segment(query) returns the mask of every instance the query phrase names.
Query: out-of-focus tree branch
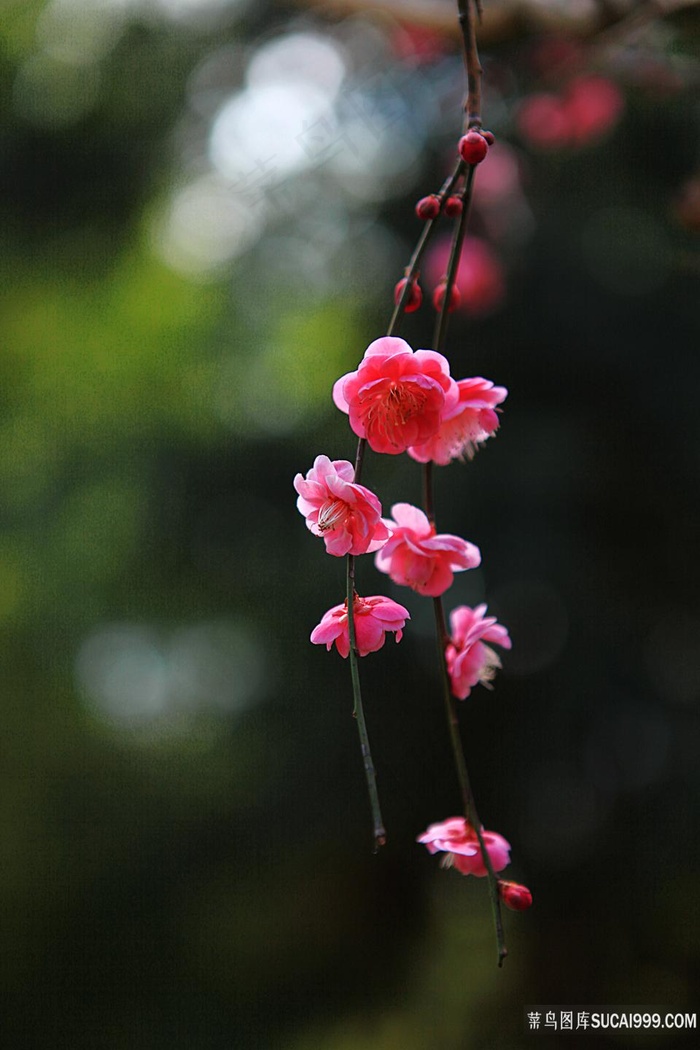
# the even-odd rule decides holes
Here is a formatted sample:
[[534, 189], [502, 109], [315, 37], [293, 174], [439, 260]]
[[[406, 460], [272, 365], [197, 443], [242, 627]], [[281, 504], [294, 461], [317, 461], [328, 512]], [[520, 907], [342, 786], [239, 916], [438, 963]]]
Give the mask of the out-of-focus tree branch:
[[[586, 38], [611, 29], [622, 31], [635, 29], [647, 22], [700, 6], [700, 0], [624, 0], [620, 2], [601, 0], [593, 7], [584, 11], [558, 4], [549, 7], [531, 0], [490, 0], [484, 7], [479, 32], [479, 42], [487, 47], [538, 32], [559, 32]], [[455, 6], [452, 0], [294, 0], [300, 7], [320, 9], [327, 14], [343, 15], [372, 13], [459, 38], [460, 32], [454, 13]]]

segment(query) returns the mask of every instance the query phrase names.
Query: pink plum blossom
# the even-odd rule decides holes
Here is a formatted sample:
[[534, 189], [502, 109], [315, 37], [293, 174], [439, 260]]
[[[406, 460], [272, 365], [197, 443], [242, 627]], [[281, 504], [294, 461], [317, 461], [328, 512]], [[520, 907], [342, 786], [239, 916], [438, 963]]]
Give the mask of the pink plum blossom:
[[505, 142], [497, 142], [489, 149], [489, 163], [479, 170], [479, 178], [474, 191], [474, 202], [481, 206], [505, 207], [515, 197], [521, 195], [520, 165], [516, 151]]
[[[441, 851], [447, 854], [443, 864], [449, 867], [453, 866], [462, 873], [483, 877], [488, 874], [483, 859], [476, 831], [463, 817], [452, 817], [442, 822], [431, 825], [416, 841], [425, 845], [432, 855]], [[510, 863], [510, 845], [500, 834], [482, 829], [481, 833], [494, 871], [500, 871]]]
[[385, 521], [391, 533], [390, 538], [374, 559], [378, 570], [387, 573], [395, 583], [409, 587], [421, 594], [433, 597], [443, 594], [452, 584], [454, 572], [476, 567], [481, 561], [480, 551], [476, 546], [456, 536], [448, 534], [437, 534], [427, 517], [421, 510], [407, 503], [398, 503], [392, 506], [392, 519]]
[[307, 528], [315, 535], [324, 538], [327, 553], [335, 556], [356, 555], [377, 551], [389, 536], [389, 530], [381, 519], [381, 505], [379, 500], [369, 489], [353, 482], [354, 468], [350, 462], [342, 460], [332, 461], [325, 455], [319, 455], [305, 477], [299, 472], [294, 479], [294, 486], [299, 495], [296, 506], [306, 519]]
[[[378, 650], [384, 645], [386, 632], [396, 632], [396, 643], [401, 640], [403, 627], [411, 615], [404, 607], [384, 596], [373, 596], [362, 598], [355, 594], [353, 605], [353, 616], [357, 649], [361, 657]], [[347, 601], [327, 611], [312, 632], [310, 639], [313, 644], [325, 644], [329, 651], [334, 642], [340, 655], [344, 658], [348, 656], [350, 648]]]
[[[502, 871], [510, 861], [510, 845], [500, 834], [482, 829], [482, 836], [494, 871]], [[470, 874], [481, 878], [488, 874], [480, 849], [477, 855], [463, 855], [458, 852], [454, 853], [453, 865], [464, 875]]]
[[459, 398], [457, 386], [449, 373], [449, 365], [445, 357], [431, 349], [414, 351], [402, 338], [385, 336], [370, 344], [357, 370], [338, 379], [333, 388], [333, 400], [337, 407], [348, 414], [351, 428], [358, 437], [366, 438], [373, 451], [389, 454], [400, 454], [410, 446], [424, 443], [437, 432], [443, 413], [451, 411]]
[[507, 398], [507, 390], [503, 387], [495, 386], [491, 381], [478, 377], [460, 380], [457, 384], [459, 399], [456, 405], [444, 413], [437, 433], [421, 445], [414, 445], [408, 449], [409, 455], [419, 462], [432, 461], [439, 465], [446, 465], [455, 458], [472, 458], [479, 446], [496, 432], [500, 423], [496, 407]]
[[446, 658], [453, 694], [459, 699], [465, 699], [479, 682], [488, 687], [501, 663], [497, 654], [483, 641], [495, 643], [505, 649], [510, 649], [512, 644], [507, 629], [498, 624], [495, 617], [484, 617], [487, 605], [483, 604], [473, 609], [467, 606], [458, 606], [450, 615], [451, 639], [446, 648]]

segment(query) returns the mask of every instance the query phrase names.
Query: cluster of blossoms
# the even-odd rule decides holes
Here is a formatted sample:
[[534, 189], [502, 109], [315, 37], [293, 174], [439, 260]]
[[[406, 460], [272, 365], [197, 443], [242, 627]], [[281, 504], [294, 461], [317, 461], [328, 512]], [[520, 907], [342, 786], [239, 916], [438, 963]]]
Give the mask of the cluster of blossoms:
[[[481, 377], [454, 381], [445, 356], [430, 350], [414, 351], [403, 339], [387, 336], [371, 342], [357, 370], [340, 378], [333, 387], [333, 400], [338, 408], [349, 415], [350, 428], [376, 452], [395, 455], [405, 452], [418, 462], [445, 465], [454, 460], [473, 456], [477, 448], [498, 430], [498, 408], [508, 391]], [[319, 455], [305, 477], [300, 473], [294, 478], [298, 510], [304, 515], [309, 531], [323, 539], [327, 553], [338, 557], [375, 553], [375, 567], [398, 584], [427, 596], [438, 597], [451, 587], [455, 573], [479, 566], [482, 558], [477, 546], [455, 535], [439, 533], [423, 511], [407, 503], [394, 503], [390, 517], [383, 519], [380, 501], [368, 488], [355, 482], [352, 463]], [[488, 683], [501, 663], [496, 654], [484, 641], [510, 648], [507, 630], [485, 615], [485, 605], [474, 609], [462, 605], [451, 613], [452, 632], [446, 655], [454, 695], [463, 700], [477, 682]], [[361, 657], [382, 647], [387, 633], [394, 633], [398, 642], [410, 612], [387, 596], [354, 596], [353, 611], [357, 651]], [[346, 658], [350, 650], [347, 600], [327, 611], [311, 635], [311, 642], [336, 648]]]
[[[346, 600], [327, 611], [312, 632], [310, 642], [336, 648], [342, 658], [367, 655], [380, 649], [389, 633], [399, 642], [411, 613], [402, 605], [384, 595], [359, 596], [354, 587], [354, 557], [374, 553], [375, 567], [397, 584], [436, 600], [436, 620], [444, 647], [443, 656], [453, 698], [464, 700], [478, 683], [489, 687], [501, 662], [492, 644], [508, 650], [512, 645], [506, 628], [486, 613], [486, 605], [457, 607], [450, 613], [450, 632], [447, 636], [440, 598], [452, 585], [455, 573], [474, 568], [482, 562], [478, 547], [459, 536], [438, 532], [431, 513], [405, 502], [394, 503], [389, 517], [383, 517], [379, 497], [358, 482], [364, 442], [377, 454], [407, 455], [419, 463], [446, 466], [454, 460], [470, 459], [499, 426], [498, 410], [508, 391], [481, 377], [454, 380], [446, 357], [430, 349], [413, 350], [403, 339], [389, 334], [370, 343], [357, 369], [336, 380], [331, 394], [336, 407], [348, 416], [350, 427], [359, 440], [357, 466], [319, 454], [307, 474], [296, 474], [297, 506], [311, 532], [323, 540], [328, 555], [348, 558]], [[444, 852], [444, 864], [464, 873], [493, 879], [510, 861], [510, 846], [501, 835], [471, 824], [464, 816], [431, 825], [418, 839], [431, 853]], [[463, 213], [463, 202], [448, 189], [417, 202], [417, 216], [430, 222], [442, 212], [453, 218]], [[462, 137], [458, 146], [461, 162], [472, 169], [485, 158], [494, 136], [475, 128]], [[357, 684], [356, 705], [375, 821], [375, 843], [385, 840]], [[397, 306], [409, 313], [420, 306], [422, 296], [414, 263], [394, 289]], [[458, 305], [454, 266], [450, 275], [439, 280], [433, 298], [435, 308], [447, 313]], [[532, 900], [527, 888], [497, 879], [499, 897], [507, 906], [518, 910], [528, 907]], [[471, 814], [473, 806], [465, 796], [465, 811]], [[358, 676], [353, 662], [353, 689]]]

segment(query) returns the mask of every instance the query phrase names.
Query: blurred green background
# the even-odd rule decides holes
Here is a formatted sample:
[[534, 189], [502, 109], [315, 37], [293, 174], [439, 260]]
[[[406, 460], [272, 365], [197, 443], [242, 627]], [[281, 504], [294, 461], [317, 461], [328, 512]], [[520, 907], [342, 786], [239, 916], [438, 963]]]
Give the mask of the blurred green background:
[[[499, 140], [477, 178], [470, 308], [453, 315], [448, 346], [454, 376], [483, 375], [509, 388], [500, 434], [470, 463], [437, 471], [439, 525], [481, 546], [483, 568], [459, 576], [446, 604], [487, 602], [515, 640], [493, 693], [477, 689], [461, 708], [465, 745], [482, 819], [513, 843], [511, 876], [532, 887], [533, 910], [506, 917], [509, 960], [497, 971], [485, 884], [442, 870], [414, 840], [427, 825], [459, 809], [437, 682], [429, 603], [381, 578], [368, 557], [358, 567], [360, 592], [391, 594], [413, 613], [404, 641], [362, 661], [363, 687], [390, 841], [375, 857], [346, 664], [307, 641], [324, 610], [343, 599], [344, 567], [309, 534], [296, 510], [292, 479], [320, 454], [353, 459], [355, 440], [329, 398], [331, 385], [387, 327], [393, 290], [421, 228], [412, 206], [452, 168], [464, 81], [450, 3], [411, 5], [412, 23], [357, 5], [231, 0], [3, 0], [1, 8], [0, 291], [0, 630], [2, 634], [2, 831], [0, 893], [3, 1039], [10, 1048], [246, 1050], [475, 1050], [559, 1043], [524, 1030], [525, 1004], [649, 1004], [698, 1009], [697, 759], [700, 688], [700, 444], [698, 26], [692, 4], [664, 19], [614, 22], [636, 5], [532, 3], [489, 3], [484, 27], [485, 119]], [[578, 137], [543, 143], [521, 117], [528, 98], [565, 95], [574, 77], [590, 73], [617, 87], [619, 105], [592, 115]], [[420, 469], [406, 457], [369, 457], [363, 479], [384, 501], [420, 501]], [[562, 1034], [570, 1047], [694, 1046], [688, 1033]], [[433, 316], [427, 300], [401, 331], [414, 347], [430, 345]]]

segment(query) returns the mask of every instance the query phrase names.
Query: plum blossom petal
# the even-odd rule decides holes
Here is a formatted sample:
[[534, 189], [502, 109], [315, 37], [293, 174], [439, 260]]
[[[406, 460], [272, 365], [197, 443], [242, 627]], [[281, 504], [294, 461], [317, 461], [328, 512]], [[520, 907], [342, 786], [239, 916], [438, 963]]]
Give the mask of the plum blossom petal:
[[448, 671], [454, 696], [461, 700], [470, 695], [471, 689], [480, 683], [488, 687], [501, 663], [497, 653], [483, 642], [491, 642], [509, 650], [512, 644], [507, 629], [496, 621], [495, 617], [485, 617], [487, 605], [483, 604], [473, 608], [461, 605], [450, 613], [451, 638], [445, 652]]
[[348, 414], [351, 427], [356, 435], [366, 439], [373, 450], [380, 453], [399, 454], [410, 446], [423, 444], [437, 432], [443, 414], [456, 406], [459, 395], [457, 385], [449, 373], [449, 364], [444, 356], [432, 350], [415, 351], [402, 339], [388, 336], [375, 340], [368, 348], [356, 371], [348, 373], [336, 381], [333, 388], [333, 400], [337, 407]]
[[297, 507], [305, 517], [307, 528], [315, 535], [323, 538], [328, 553], [335, 556], [356, 555], [377, 551], [391, 534], [381, 518], [381, 505], [379, 500], [369, 489], [353, 482], [354, 468], [350, 462], [342, 460], [332, 461], [325, 455], [319, 455], [305, 477], [299, 472], [294, 479], [294, 486], [298, 494]]
[[452, 585], [455, 571], [461, 571], [478, 566], [481, 560], [480, 551], [476, 546], [456, 536], [449, 534], [437, 534], [427, 517], [420, 509], [406, 503], [397, 503], [392, 508], [392, 519], [384, 519], [391, 535], [374, 559], [378, 570], [387, 573], [395, 583], [409, 587], [421, 594], [434, 597], [441, 595]]
[[[416, 840], [425, 845], [431, 854], [441, 851], [446, 853], [445, 866], [455, 866], [461, 873], [483, 877], [488, 875], [475, 829], [462, 817], [453, 817], [441, 822], [433, 824]], [[510, 845], [500, 834], [482, 829], [482, 837], [494, 871], [500, 871], [510, 863]]]
[[475, 856], [479, 850], [478, 840], [463, 817], [452, 817], [444, 821], [431, 824], [425, 832], [416, 839], [420, 843], [425, 844], [430, 853], [434, 854], [440, 851], [461, 853], [466, 856]]
[[[500, 834], [482, 829], [482, 836], [494, 871], [501, 871], [510, 863], [510, 845]], [[479, 877], [485, 877], [488, 873], [480, 849], [476, 856], [468, 856], [458, 853], [454, 854], [454, 867], [463, 874], [469, 874]]]
[[408, 450], [410, 456], [420, 462], [432, 461], [439, 465], [446, 465], [456, 458], [472, 458], [480, 445], [496, 432], [499, 422], [496, 406], [503, 402], [507, 396], [507, 389], [495, 386], [491, 381], [478, 377], [458, 381], [459, 400], [455, 406], [442, 412], [439, 430], [424, 443], [411, 446]]
[[[357, 648], [360, 657], [378, 650], [384, 645], [386, 632], [396, 633], [396, 643], [401, 640], [403, 628], [410, 615], [404, 607], [384, 596], [371, 596], [362, 598], [355, 595], [353, 606], [353, 615]], [[310, 639], [313, 644], [325, 644], [329, 651], [335, 642], [338, 651], [344, 659], [349, 655], [350, 646], [347, 601], [327, 611], [312, 632]]]

